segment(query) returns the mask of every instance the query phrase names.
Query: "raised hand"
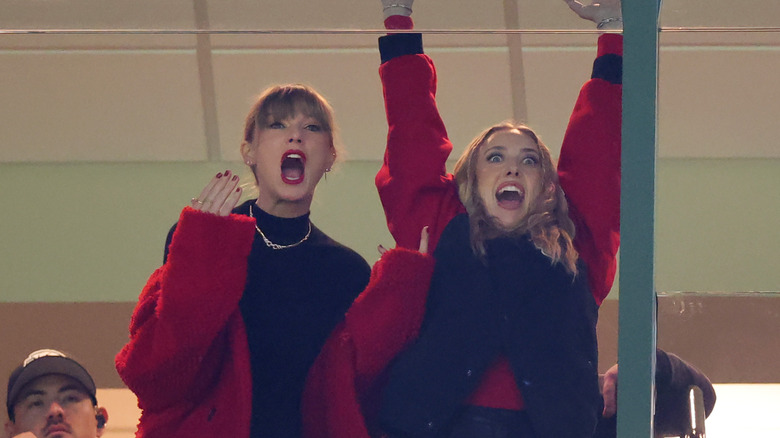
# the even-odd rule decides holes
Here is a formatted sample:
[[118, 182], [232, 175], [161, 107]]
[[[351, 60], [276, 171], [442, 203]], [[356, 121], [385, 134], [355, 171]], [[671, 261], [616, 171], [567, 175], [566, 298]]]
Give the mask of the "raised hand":
[[191, 208], [207, 213], [223, 216], [228, 216], [236, 205], [242, 194], [242, 189], [238, 185], [239, 179], [238, 175], [232, 174], [230, 170], [227, 170], [223, 173], [218, 173], [205, 187], [197, 198], [192, 198], [191, 203]]
[[585, 4], [577, 0], [564, 0], [570, 8], [582, 18], [593, 22], [599, 24], [609, 19], [622, 19], [621, 0], [595, 0], [589, 4]]
[[410, 16], [412, 13], [412, 7], [414, 0], [381, 0], [383, 7], [383, 11], [385, 18], [386, 18], [392, 15], [399, 15]]

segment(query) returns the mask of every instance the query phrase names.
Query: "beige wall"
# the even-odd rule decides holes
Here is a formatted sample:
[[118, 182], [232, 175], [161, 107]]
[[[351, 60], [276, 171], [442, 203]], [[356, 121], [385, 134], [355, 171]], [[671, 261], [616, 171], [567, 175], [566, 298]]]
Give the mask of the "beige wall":
[[[134, 301], [149, 273], [160, 264], [165, 235], [181, 209], [211, 175], [234, 163], [179, 163], [117, 164], [97, 163], [93, 164], [0, 164], [3, 207], [0, 211], [0, 302]], [[776, 291], [780, 289], [777, 249], [780, 242], [780, 227], [776, 226], [780, 208], [780, 159], [661, 159], [658, 166], [657, 217], [657, 289], [663, 291]], [[329, 234], [360, 252], [370, 263], [377, 259], [376, 244], [392, 245], [372, 181], [378, 162], [353, 161], [345, 163], [321, 183], [312, 209], [313, 220]]]

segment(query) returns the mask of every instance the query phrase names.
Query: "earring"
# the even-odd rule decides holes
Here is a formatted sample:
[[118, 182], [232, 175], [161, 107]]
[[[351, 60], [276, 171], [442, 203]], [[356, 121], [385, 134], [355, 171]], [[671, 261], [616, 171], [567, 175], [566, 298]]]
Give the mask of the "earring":
[[[332, 155], [334, 162], [336, 158], [336, 153], [334, 152], [332, 152]], [[325, 172], [328, 173], [326, 172], [331, 172], [331, 167], [327, 167], [329, 168], [326, 168]]]
[[250, 160], [246, 160], [245, 163], [250, 166], [253, 164]]

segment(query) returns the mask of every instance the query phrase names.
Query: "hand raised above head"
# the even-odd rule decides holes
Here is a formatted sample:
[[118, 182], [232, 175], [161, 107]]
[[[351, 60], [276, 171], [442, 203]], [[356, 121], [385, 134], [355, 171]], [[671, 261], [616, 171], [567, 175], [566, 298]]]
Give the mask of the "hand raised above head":
[[229, 170], [227, 170], [223, 173], [219, 173], [206, 185], [197, 198], [192, 198], [191, 203], [191, 208], [207, 213], [223, 216], [228, 216], [236, 205], [242, 194], [242, 189], [238, 184], [240, 178]]
[[412, 7], [414, 0], [381, 0], [383, 7], [383, 12], [386, 18], [392, 15], [399, 15], [410, 16], [412, 13]]
[[619, 19], [622, 17], [621, 0], [595, 0], [589, 4], [585, 4], [577, 0], [564, 0], [570, 8], [582, 18], [598, 24], [603, 22], [608, 19]]

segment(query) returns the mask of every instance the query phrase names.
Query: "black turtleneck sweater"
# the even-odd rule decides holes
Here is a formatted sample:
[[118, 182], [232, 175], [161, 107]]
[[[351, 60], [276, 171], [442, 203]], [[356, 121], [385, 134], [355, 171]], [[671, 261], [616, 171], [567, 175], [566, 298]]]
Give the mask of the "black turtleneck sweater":
[[[333, 240], [312, 224], [310, 236], [299, 245], [290, 248], [275, 250], [267, 246], [260, 235], [256, 233], [248, 263], [247, 284], [239, 304], [246, 328], [249, 345], [253, 384], [251, 437], [294, 438], [300, 436], [301, 420], [300, 403], [306, 375], [329, 334], [341, 320], [352, 302], [368, 283], [371, 268], [359, 254]], [[271, 242], [281, 245], [288, 245], [299, 241], [306, 235], [309, 228], [309, 215], [292, 218], [280, 218], [264, 212], [251, 199], [232, 211], [236, 214], [249, 215], [250, 205], [258, 226]]]

